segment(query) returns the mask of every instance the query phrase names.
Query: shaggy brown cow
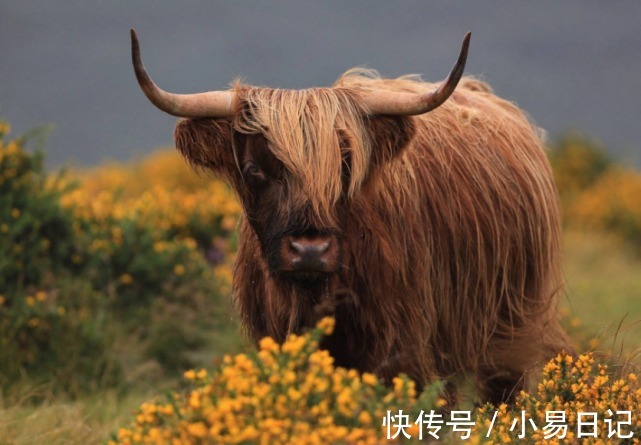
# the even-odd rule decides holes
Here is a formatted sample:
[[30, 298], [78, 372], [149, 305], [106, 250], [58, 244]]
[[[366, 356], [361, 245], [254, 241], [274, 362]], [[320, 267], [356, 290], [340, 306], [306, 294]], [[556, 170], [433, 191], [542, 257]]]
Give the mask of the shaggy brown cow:
[[567, 341], [557, 319], [556, 302], [561, 286], [559, 259], [560, 231], [556, 189], [537, 131], [516, 106], [495, 96], [487, 85], [472, 78], [461, 78], [470, 38], [467, 34], [459, 59], [448, 79], [439, 86], [412, 78], [382, 79], [361, 70], [348, 71], [331, 87], [298, 91], [252, 87], [236, 82], [229, 91], [179, 95], [160, 90], [147, 75], [141, 62], [136, 34], [132, 31], [132, 52], [137, 79], [148, 98], [162, 110], [182, 118], [175, 130], [176, 147], [192, 165], [219, 173], [233, 186], [244, 209], [232, 292], [246, 328], [255, 339], [269, 335], [281, 342], [291, 333], [303, 330], [328, 313], [336, 317], [336, 331], [325, 343], [338, 365], [371, 371], [386, 379], [404, 371], [421, 385], [438, 378], [447, 379], [466, 372], [475, 372], [483, 400], [509, 400], [514, 391], [524, 386], [527, 369], [567, 347]]

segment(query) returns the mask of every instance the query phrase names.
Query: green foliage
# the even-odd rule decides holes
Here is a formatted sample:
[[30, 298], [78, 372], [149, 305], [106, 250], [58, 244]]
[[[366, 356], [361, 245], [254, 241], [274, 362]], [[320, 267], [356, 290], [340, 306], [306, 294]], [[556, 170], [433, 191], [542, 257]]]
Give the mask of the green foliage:
[[570, 227], [604, 231], [615, 235], [641, 254], [641, 174], [614, 162], [598, 142], [576, 133], [569, 133], [561, 138], [552, 148], [549, 154], [562, 202], [565, 224]]
[[570, 132], [561, 137], [551, 146], [548, 154], [555, 176], [558, 189], [564, 202], [572, 200], [578, 194], [592, 185], [613, 165], [613, 161], [599, 142], [580, 133]]
[[45, 187], [46, 178], [42, 165], [42, 153], [30, 154], [21, 149], [26, 140], [18, 139], [5, 143], [3, 138], [0, 142], [0, 288], [13, 291], [39, 283], [47, 271], [53, 271], [67, 258], [70, 247], [72, 214], [61, 207], [58, 201], [61, 192]]
[[[31, 154], [22, 148], [29, 142], [25, 137], [5, 142], [6, 129], [0, 133], [0, 378], [0, 388], [6, 387], [26, 375], [36, 381], [53, 378], [61, 389], [73, 390], [87, 387], [87, 376], [98, 376], [101, 380], [118, 374], [117, 366], [112, 366], [106, 352], [107, 340], [99, 325], [84, 315], [88, 312], [94, 313], [97, 306], [90, 291], [79, 305], [74, 294], [79, 284], [64, 272], [64, 265], [68, 260], [74, 241], [72, 229], [73, 214], [60, 205], [59, 199], [63, 191], [47, 185], [47, 176], [43, 170], [41, 153]], [[7, 129], [8, 125], [0, 123], [0, 128]]]
[[[166, 373], [177, 373], [193, 365], [190, 353], [203, 347], [209, 336], [207, 330], [215, 326], [215, 302], [221, 299], [221, 279], [214, 273], [193, 239], [173, 236], [172, 226], [152, 225], [135, 212], [98, 217], [95, 213], [79, 211], [77, 204], [64, 201], [79, 188], [60, 173], [52, 178], [43, 170], [42, 153], [25, 151], [28, 138], [6, 139], [8, 124], [0, 123], [0, 390], [9, 388], [22, 380], [50, 383], [58, 391], [75, 394], [122, 381], [124, 368], [140, 365], [146, 361], [156, 361]], [[140, 344], [134, 356], [120, 356], [115, 344]], [[209, 232], [209, 240], [220, 235], [219, 230]], [[206, 237], [200, 229], [199, 236]]]

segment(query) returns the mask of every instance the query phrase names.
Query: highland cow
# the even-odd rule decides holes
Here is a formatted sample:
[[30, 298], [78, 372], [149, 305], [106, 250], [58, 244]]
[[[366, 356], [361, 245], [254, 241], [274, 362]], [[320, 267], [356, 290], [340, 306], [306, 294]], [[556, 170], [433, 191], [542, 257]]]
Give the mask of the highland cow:
[[467, 34], [458, 60], [448, 78], [438, 86], [412, 77], [384, 80], [365, 70], [349, 70], [332, 87], [297, 90], [258, 88], [235, 82], [230, 90], [183, 95], [164, 92], [152, 82], [141, 62], [137, 38], [132, 29], [132, 55], [139, 84], [152, 103], [165, 112], [184, 118], [175, 129], [175, 145], [191, 165], [222, 175], [235, 190], [243, 208], [232, 294], [245, 327], [255, 340], [268, 335], [281, 342], [291, 333], [301, 332], [329, 313], [336, 318], [335, 332], [324, 343], [338, 365], [375, 373], [388, 381], [402, 371], [422, 386], [436, 379], [450, 379], [473, 372], [483, 401], [506, 401], [525, 385], [530, 367], [569, 347], [555, 308], [560, 290], [560, 227], [556, 188], [537, 130], [514, 104], [496, 97], [486, 83], [462, 75], [469, 43]]

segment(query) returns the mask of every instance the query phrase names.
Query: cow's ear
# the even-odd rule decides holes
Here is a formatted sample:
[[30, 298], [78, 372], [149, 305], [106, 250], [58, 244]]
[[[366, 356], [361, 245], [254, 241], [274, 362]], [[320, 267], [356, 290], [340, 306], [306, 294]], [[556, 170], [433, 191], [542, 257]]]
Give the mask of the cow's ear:
[[366, 121], [371, 140], [372, 152], [371, 162], [373, 167], [378, 167], [383, 165], [399, 155], [408, 145], [415, 135], [415, 126], [412, 118], [408, 117], [384, 116], [371, 116]]
[[227, 119], [198, 118], [200, 119], [185, 119], [178, 122], [174, 132], [174, 140], [177, 149], [193, 167], [205, 169], [229, 177], [236, 169], [232, 149], [232, 138], [231, 121]]

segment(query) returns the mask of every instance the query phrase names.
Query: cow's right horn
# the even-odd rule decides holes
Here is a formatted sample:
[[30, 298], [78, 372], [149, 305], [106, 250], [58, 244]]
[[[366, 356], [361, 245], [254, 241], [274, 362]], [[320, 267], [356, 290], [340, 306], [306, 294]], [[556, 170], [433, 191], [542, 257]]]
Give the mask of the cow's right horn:
[[454, 91], [463, 73], [465, 66], [468, 52], [471, 33], [469, 32], [465, 35], [458, 59], [448, 77], [433, 91], [423, 94], [403, 92], [383, 91], [372, 92], [364, 95], [363, 99], [368, 107], [370, 113], [374, 115], [378, 114], [385, 115], [416, 115], [428, 112], [438, 107], [446, 101]]
[[192, 94], [176, 94], [167, 92], [159, 88], [152, 80], [146, 71], [141, 59], [138, 39], [135, 30], [131, 29], [132, 60], [137, 80], [141, 88], [149, 100], [159, 109], [169, 114], [179, 117], [208, 117], [219, 118], [230, 117], [238, 111], [238, 100], [235, 93], [228, 91], [214, 91]]

